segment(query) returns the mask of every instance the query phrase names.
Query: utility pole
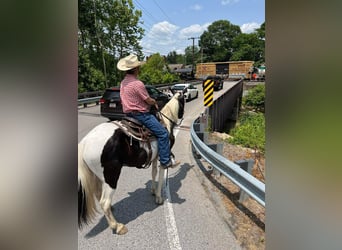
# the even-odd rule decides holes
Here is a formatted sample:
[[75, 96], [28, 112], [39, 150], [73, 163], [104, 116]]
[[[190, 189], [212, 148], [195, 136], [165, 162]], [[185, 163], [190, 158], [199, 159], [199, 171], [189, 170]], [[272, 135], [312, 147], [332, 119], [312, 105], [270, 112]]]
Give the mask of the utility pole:
[[188, 39], [188, 40], [192, 39], [193, 43], [192, 50], [192, 77], [194, 77], [194, 67], [195, 69], [194, 62], [194, 43], [195, 39], [199, 39], [201, 37], [191, 37], [189, 38]]

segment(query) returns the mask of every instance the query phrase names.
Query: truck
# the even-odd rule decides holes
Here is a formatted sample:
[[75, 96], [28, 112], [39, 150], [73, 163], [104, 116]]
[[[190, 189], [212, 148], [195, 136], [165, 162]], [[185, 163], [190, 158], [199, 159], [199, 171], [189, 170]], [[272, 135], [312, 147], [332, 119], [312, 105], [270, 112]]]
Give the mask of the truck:
[[196, 66], [196, 73], [195, 77], [198, 79], [204, 79], [208, 76], [213, 76], [218, 75], [225, 79], [229, 78], [230, 79], [238, 79], [242, 78], [247, 79], [251, 79], [254, 61], [228, 61], [226, 62], [216, 62], [198, 63]]

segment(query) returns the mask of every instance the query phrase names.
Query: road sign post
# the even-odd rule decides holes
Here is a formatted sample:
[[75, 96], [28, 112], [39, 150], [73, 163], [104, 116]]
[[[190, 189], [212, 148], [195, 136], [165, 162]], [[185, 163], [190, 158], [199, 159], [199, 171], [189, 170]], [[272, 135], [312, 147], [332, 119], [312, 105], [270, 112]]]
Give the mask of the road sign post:
[[209, 79], [204, 82], [204, 106], [209, 107], [213, 104], [213, 99], [214, 85], [214, 81]]

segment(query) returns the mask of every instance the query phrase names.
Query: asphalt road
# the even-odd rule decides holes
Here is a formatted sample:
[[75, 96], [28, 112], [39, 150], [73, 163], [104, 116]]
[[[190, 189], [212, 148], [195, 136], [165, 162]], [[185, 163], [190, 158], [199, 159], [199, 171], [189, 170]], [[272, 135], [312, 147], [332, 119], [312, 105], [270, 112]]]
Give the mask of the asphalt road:
[[[207, 186], [203, 184], [203, 179], [199, 177], [200, 172], [191, 152], [190, 132], [189, 128], [194, 120], [204, 111], [203, 102], [203, 93], [199, 84], [199, 98], [186, 103], [184, 119], [180, 128], [175, 128], [176, 140], [173, 151], [177, 159], [181, 161], [180, 167], [169, 170], [168, 183], [164, 190], [165, 201], [163, 205], [156, 205], [150, 192], [151, 180], [151, 169], [144, 170], [131, 168], [123, 168], [115, 195], [112, 210], [118, 221], [125, 224], [128, 229], [128, 233], [124, 235], [117, 235], [109, 228], [103, 214], [99, 213], [95, 221], [78, 232], [78, 249], [159, 249], [183, 250], [194, 249], [241, 249], [234, 237], [229, 227], [223, 219], [220, 211], [211, 200]], [[87, 132], [98, 124], [109, 121], [99, 115], [99, 106], [78, 109], [78, 137], [80, 141]], [[214, 93], [215, 97], [234, 84], [225, 81], [224, 89]]]

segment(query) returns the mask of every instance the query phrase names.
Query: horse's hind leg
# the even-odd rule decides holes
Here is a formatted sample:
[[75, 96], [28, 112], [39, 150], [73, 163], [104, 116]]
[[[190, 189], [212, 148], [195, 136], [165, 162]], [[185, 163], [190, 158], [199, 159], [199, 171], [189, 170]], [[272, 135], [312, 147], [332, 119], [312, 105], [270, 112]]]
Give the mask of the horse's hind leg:
[[114, 217], [111, 208], [112, 199], [116, 189], [112, 189], [107, 183], [103, 183], [102, 188], [102, 193], [100, 201], [100, 204], [104, 212], [106, 218], [111, 229], [116, 230], [117, 234], [121, 235], [127, 233], [127, 229], [124, 224], [118, 223]]

